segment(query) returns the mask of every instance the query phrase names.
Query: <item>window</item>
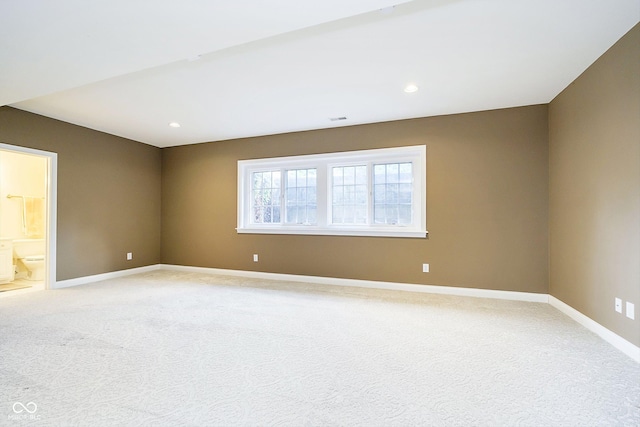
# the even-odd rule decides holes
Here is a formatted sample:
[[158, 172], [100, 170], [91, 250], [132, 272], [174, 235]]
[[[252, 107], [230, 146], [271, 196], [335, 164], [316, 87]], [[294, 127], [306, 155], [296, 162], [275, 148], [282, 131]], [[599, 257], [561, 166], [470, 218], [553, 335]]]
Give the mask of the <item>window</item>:
[[307, 169], [295, 169], [286, 171], [286, 184], [285, 201], [286, 213], [285, 224], [296, 224], [311, 225], [316, 224], [317, 212], [317, 203], [316, 199], [317, 189], [317, 175], [315, 167]]
[[336, 166], [332, 167], [332, 183], [331, 187], [332, 197], [332, 201], [331, 216], [333, 224], [367, 224], [368, 190], [367, 165], [358, 165], [356, 166]]
[[426, 146], [411, 146], [407, 147], [239, 161], [238, 165], [238, 233], [250, 233], [341, 235], [405, 237], [426, 237]]
[[252, 175], [252, 202], [253, 222], [257, 224], [276, 224], [280, 222], [280, 194], [281, 182], [280, 171], [265, 171], [263, 172], [254, 172]]
[[412, 163], [408, 162], [401, 163], [376, 164], [374, 167], [373, 184], [373, 191], [374, 197], [373, 201], [374, 221], [377, 224], [390, 224], [407, 225], [411, 223], [412, 207]]

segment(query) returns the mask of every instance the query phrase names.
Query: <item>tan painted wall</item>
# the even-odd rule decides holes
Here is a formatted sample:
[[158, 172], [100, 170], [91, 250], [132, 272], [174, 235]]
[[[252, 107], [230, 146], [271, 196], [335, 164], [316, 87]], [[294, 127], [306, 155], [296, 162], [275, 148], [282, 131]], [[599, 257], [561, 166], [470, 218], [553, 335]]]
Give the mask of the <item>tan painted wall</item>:
[[[58, 153], [57, 279], [62, 280], [160, 263], [161, 150], [151, 146], [7, 107], [0, 107], [0, 142]], [[133, 261], [126, 261], [125, 253], [132, 250], [134, 257]]]
[[[550, 293], [636, 345], [640, 345], [640, 26], [637, 25], [556, 98], [550, 103]], [[636, 321], [614, 311], [614, 297], [635, 303]]]
[[[162, 210], [162, 262], [171, 264], [321, 276], [548, 293], [548, 126], [546, 105], [347, 127], [202, 144], [163, 149]], [[430, 239], [309, 236], [241, 235], [236, 234], [236, 172], [238, 160], [245, 159], [388, 147], [427, 144], [427, 223]], [[431, 273], [422, 273], [422, 265], [430, 262]], [[252, 261], [253, 253], [261, 255], [259, 264]]]

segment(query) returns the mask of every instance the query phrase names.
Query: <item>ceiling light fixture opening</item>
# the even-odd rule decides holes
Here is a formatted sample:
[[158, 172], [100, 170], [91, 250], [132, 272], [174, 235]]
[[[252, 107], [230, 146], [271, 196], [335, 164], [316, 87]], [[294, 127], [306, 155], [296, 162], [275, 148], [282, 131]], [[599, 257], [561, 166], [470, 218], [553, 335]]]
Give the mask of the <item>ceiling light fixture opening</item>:
[[175, 128], [179, 128], [182, 126], [179, 123], [175, 122], [170, 122], [169, 125], [170, 127]]
[[418, 91], [418, 86], [414, 84], [409, 84], [405, 86], [404, 91], [406, 93], [413, 93]]

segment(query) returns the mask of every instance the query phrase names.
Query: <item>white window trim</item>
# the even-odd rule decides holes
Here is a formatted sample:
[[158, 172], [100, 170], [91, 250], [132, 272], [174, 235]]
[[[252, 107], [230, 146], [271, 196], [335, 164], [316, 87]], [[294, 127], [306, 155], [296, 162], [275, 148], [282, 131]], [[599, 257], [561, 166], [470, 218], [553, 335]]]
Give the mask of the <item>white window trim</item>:
[[[247, 160], [238, 160], [238, 185], [237, 232], [252, 234], [287, 234], [355, 236], [425, 238], [428, 233], [426, 229], [426, 145], [413, 146], [309, 155]], [[329, 224], [331, 188], [329, 184], [330, 167], [338, 165], [374, 163], [411, 161], [414, 165], [414, 180], [413, 197], [414, 223], [410, 226], [372, 224], [364, 225], [339, 225]], [[284, 169], [317, 168], [317, 195], [317, 215], [318, 225], [278, 224], [252, 224], [250, 220], [251, 206], [251, 173], [259, 171], [278, 169]]]

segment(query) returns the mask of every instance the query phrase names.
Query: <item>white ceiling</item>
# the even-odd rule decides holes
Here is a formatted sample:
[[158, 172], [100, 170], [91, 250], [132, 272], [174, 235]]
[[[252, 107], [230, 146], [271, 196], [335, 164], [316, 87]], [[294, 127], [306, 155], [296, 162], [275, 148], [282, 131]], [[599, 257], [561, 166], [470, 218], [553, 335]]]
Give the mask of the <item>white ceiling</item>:
[[[640, 20], [640, 0], [275, 0], [269, 1], [243, 0], [0, 0], [0, 103], [160, 147], [348, 125], [546, 103], [550, 101]], [[420, 91], [409, 95], [401, 90], [409, 82], [419, 85]], [[182, 125], [177, 130], [167, 125], [174, 120]], [[328, 119], [342, 116], [348, 119], [335, 122]]]

